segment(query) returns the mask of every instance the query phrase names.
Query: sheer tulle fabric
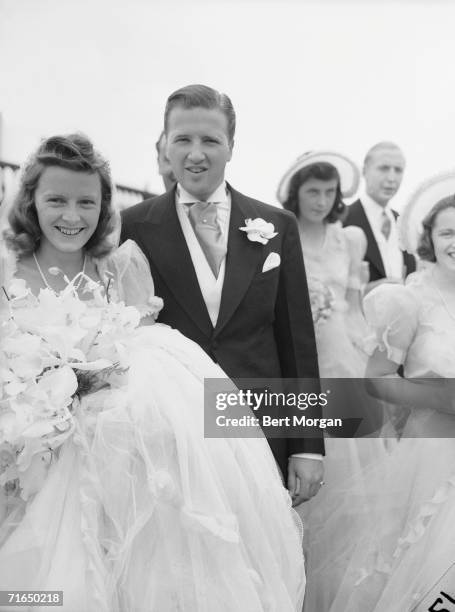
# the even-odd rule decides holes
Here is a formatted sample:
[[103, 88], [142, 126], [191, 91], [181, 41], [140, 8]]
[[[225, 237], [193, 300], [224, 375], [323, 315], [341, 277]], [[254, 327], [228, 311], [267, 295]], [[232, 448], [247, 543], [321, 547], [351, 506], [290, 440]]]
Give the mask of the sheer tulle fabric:
[[128, 374], [113, 387], [86, 396], [78, 409], [78, 429], [51, 466], [43, 487], [29, 503], [12, 509], [0, 527], [0, 589], [64, 589], [64, 611], [113, 612], [221, 611], [276, 612], [300, 610], [305, 585], [300, 526], [265, 439], [203, 439], [204, 377], [224, 377], [223, 373], [195, 344], [167, 326], [157, 324], [138, 329], [128, 347], [130, 366]]
[[[328, 612], [355, 549], [358, 524], [369, 520], [369, 502], [366, 489], [365, 474], [367, 466], [383, 461], [387, 453], [383, 439], [376, 437], [365, 439], [329, 438], [325, 439], [326, 453], [324, 461], [324, 483], [317, 495], [299, 508], [305, 527], [305, 550], [307, 573], [307, 591], [305, 597], [305, 612]], [[363, 318], [350, 318], [346, 296], [350, 288], [359, 288], [361, 283], [362, 242], [366, 239], [356, 228], [343, 228], [337, 223], [326, 225], [326, 235], [323, 253], [312, 252], [303, 245], [307, 274], [317, 278], [332, 290], [335, 298], [335, 307], [329, 319], [316, 327], [316, 338], [321, 379], [338, 378], [363, 378], [367, 361], [367, 354], [360, 349], [360, 340], [371, 332]]]
[[354, 551], [345, 572], [338, 592], [330, 608], [330, 612], [365, 612], [400, 612], [413, 609], [451, 566], [455, 557], [454, 531], [455, 511], [455, 446], [452, 439], [407, 439], [403, 438], [393, 453], [381, 464], [371, 467], [368, 477], [369, 488], [365, 489], [370, 511], [363, 522], [359, 521], [356, 526], [357, 534]]
[[[365, 499], [369, 504], [369, 520], [357, 522], [357, 539], [354, 553], [330, 612], [365, 612], [400, 612], [413, 609], [451, 566], [455, 558], [454, 530], [455, 518], [455, 417], [431, 410], [419, 409], [412, 411], [405, 427], [403, 437], [391, 455], [377, 465], [371, 466], [364, 482], [367, 486]], [[377, 331], [377, 343], [394, 360], [403, 364], [406, 377], [455, 376], [455, 323], [435, 290], [430, 269], [411, 277], [408, 286], [383, 286], [370, 293], [365, 302], [365, 312]], [[351, 484], [354, 489], [357, 485], [355, 477]]]

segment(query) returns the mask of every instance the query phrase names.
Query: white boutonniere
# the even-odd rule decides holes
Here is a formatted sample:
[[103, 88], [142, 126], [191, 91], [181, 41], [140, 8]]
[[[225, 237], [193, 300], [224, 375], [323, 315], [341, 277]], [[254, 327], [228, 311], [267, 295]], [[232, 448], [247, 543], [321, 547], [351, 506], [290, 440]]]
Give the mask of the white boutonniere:
[[257, 218], [255, 219], [245, 219], [245, 227], [240, 227], [239, 229], [247, 233], [247, 236], [250, 241], [263, 243], [263, 245], [267, 244], [270, 239], [275, 237], [278, 233], [274, 231], [274, 225], [261, 218]]

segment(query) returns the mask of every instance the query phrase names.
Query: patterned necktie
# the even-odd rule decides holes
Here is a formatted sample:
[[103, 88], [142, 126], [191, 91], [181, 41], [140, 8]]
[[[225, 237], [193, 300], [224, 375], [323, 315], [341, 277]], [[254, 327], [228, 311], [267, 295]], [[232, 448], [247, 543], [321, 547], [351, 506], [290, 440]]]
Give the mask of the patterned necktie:
[[387, 241], [389, 239], [391, 231], [391, 221], [385, 211], [384, 212], [383, 210], [382, 215], [381, 231]]
[[209, 265], [216, 278], [218, 277], [219, 271], [222, 261], [226, 254], [227, 248], [223, 239], [222, 233], [217, 221], [217, 206], [215, 202], [196, 202], [189, 205], [189, 219], [199, 243], [203, 251]]

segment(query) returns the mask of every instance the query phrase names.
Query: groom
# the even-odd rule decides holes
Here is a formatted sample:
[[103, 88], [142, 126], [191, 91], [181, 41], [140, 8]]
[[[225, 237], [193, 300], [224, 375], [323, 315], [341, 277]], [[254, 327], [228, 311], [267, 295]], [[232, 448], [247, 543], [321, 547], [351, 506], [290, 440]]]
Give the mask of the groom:
[[[302, 255], [296, 221], [292, 214], [242, 195], [225, 182], [225, 167], [232, 157], [235, 127], [235, 113], [229, 97], [203, 85], [190, 85], [177, 90], [167, 99], [164, 120], [167, 148], [166, 152], [178, 185], [163, 195], [143, 202], [123, 211], [121, 240], [134, 239], [148, 258], [157, 293], [165, 302], [159, 321], [170, 325], [200, 345], [223, 369], [231, 378], [318, 378], [318, 368], [312, 319]], [[323, 475], [322, 456], [324, 449], [322, 438], [294, 439], [268, 439], [273, 452], [284, 474], [295, 506], [312, 497], [320, 488]]]

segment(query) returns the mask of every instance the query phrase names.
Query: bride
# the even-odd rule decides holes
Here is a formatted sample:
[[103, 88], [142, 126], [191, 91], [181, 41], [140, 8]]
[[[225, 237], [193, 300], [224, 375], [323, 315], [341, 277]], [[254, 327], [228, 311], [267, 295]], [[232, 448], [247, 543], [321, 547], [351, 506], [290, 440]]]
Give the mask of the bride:
[[[155, 323], [161, 300], [154, 296], [153, 283], [145, 257], [132, 240], [114, 250], [111, 243], [115, 228], [111, 181], [107, 164], [83, 135], [55, 136], [44, 141], [25, 167], [18, 195], [9, 216], [8, 252], [3, 259], [1, 322], [6, 341], [0, 355], [2, 378], [0, 412], [0, 590], [61, 590], [65, 612], [134, 612], [290, 611], [301, 610], [305, 582], [300, 526], [265, 439], [203, 438], [204, 377], [221, 378], [225, 375], [198, 346], [167, 326]], [[43, 346], [60, 346], [59, 351], [43, 354]], [[93, 336], [82, 349], [89, 328]], [[36, 416], [41, 409], [47, 420]], [[35, 400], [27, 404], [27, 392]]]
[[[331, 608], [331, 612], [393, 612], [453, 609], [455, 601], [455, 545], [454, 540], [455, 502], [455, 406], [453, 388], [455, 373], [455, 184], [455, 175], [451, 173], [433, 178], [423, 184], [411, 198], [401, 217], [401, 238], [406, 250], [420, 255], [422, 269], [410, 277], [406, 286], [384, 284], [370, 293], [364, 303], [366, 316], [377, 332], [377, 346], [368, 363], [367, 374], [371, 379], [373, 393], [389, 402], [409, 407], [411, 412], [400, 442], [388, 458], [369, 474], [372, 529], [358, 528], [357, 550]], [[396, 372], [403, 365], [404, 379]]]

